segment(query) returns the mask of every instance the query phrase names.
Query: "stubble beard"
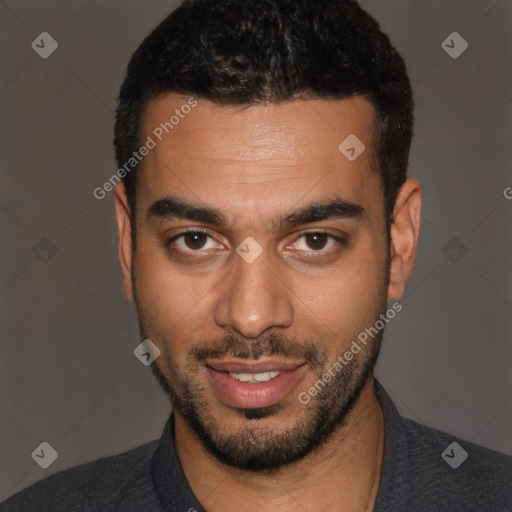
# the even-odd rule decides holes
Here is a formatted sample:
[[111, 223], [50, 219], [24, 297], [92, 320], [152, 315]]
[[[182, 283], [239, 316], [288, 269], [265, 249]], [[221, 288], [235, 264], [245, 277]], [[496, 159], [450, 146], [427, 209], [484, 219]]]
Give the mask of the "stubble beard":
[[[332, 434], [344, 426], [362, 391], [373, 372], [381, 346], [383, 331], [381, 329], [364, 349], [338, 371], [330, 373], [332, 378], [329, 383], [318, 387], [318, 393], [306, 404], [299, 404], [298, 392], [288, 399], [296, 400], [300, 407], [300, 412], [293, 425], [286, 429], [273, 429], [263, 426], [264, 419], [277, 416], [286, 407], [281, 402], [268, 407], [237, 410], [238, 414], [247, 420], [244, 426], [235, 431], [226, 431], [223, 424], [217, 420], [212, 412], [212, 401], [207, 400], [204, 385], [198, 379], [199, 367], [207, 357], [218, 357], [225, 355], [255, 359], [263, 355], [300, 356], [311, 365], [316, 382], [323, 382], [322, 377], [333, 365], [321, 343], [308, 341], [302, 343], [272, 334], [256, 341], [248, 341], [228, 335], [217, 347], [206, 343], [189, 351], [185, 369], [181, 372], [170, 353], [162, 351], [162, 355], [151, 365], [152, 372], [175, 408], [181, 415], [208, 452], [227, 465], [250, 471], [267, 471], [279, 468], [302, 459], [326, 443]], [[385, 305], [376, 317], [375, 322], [385, 310]], [[139, 325], [145, 325], [142, 318]]]

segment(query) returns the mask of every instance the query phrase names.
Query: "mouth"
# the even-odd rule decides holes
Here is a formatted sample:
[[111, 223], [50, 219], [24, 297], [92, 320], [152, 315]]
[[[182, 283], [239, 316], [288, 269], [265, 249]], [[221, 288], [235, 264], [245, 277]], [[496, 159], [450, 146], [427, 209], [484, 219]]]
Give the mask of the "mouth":
[[257, 360], [242, 360], [238, 359], [220, 360], [212, 360], [206, 361], [206, 371], [215, 393], [220, 401], [228, 406], [242, 409], [267, 407], [277, 403], [285, 398], [299, 383], [303, 379], [308, 366], [304, 360], [282, 360], [267, 358], [262, 358]]

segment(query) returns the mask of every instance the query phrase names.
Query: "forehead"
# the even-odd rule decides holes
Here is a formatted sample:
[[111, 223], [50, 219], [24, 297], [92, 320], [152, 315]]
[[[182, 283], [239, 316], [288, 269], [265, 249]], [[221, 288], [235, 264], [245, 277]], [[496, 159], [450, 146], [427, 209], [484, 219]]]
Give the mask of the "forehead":
[[[155, 144], [140, 166], [138, 185], [138, 200], [145, 202], [147, 206], [167, 194], [218, 207], [243, 205], [256, 211], [266, 205], [267, 210], [280, 204], [284, 209], [307, 195], [311, 201], [322, 199], [327, 195], [335, 193], [353, 202], [364, 202], [380, 191], [380, 181], [375, 171], [374, 124], [374, 108], [364, 97], [356, 97], [340, 100], [315, 99], [311, 100], [297, 99], [279, 104], [240, 106], [222, 106], [211, 102], [173, 94], [167, 94], [150, 101], [145, 111], [141, 127], [141, 141], [152, 139]], [[354, 160], [347, 158], [363, 147], [358, 141], [364, 144], [364, 151]]]

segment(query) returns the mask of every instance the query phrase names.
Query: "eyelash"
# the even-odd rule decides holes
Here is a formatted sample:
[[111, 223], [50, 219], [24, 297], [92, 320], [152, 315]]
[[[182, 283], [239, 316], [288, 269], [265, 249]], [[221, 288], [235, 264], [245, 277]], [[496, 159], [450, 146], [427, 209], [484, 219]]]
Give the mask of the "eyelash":
[[[170, 247], [173, 242], [189, 234], [201, 234], [213, 240], [215, 240], [208, 231], [198, 228], [192, 229], [180, 233], [166, 240], [164, 244], [165, 248], [169, 250], [173, 250], [183, 255], [190, 257], [194, 257], [193, 254], [203, 252], [201, 249], [195, 250], [182, 251], [181, 249], [173, 249]], [[295, 243], [302, 238], [308, 235], [326, 235], [329, 240], [333, 240], [339, 246], [347, 246], [348, 242], [346, 239], [336, 236], [326, 231], [320, 230], [314, 230], [312, 231], [302, 231], [293, 243]], [[332, 248], [325, 251], [312, 249], [309, 253], [313, 255], [312, 257], [317, 257], [330, 254], [336, 250], [336, 248]]]

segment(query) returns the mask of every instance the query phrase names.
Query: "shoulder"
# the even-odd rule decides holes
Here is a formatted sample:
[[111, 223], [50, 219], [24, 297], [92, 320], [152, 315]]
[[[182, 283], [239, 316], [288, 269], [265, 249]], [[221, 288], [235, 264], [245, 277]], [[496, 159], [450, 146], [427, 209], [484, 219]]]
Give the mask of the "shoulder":
[[410, 495], [418, 505], [422, 504], [437, 510], [493, 512], [512, 510], [512, 457], [477, 445], [452, 436], [444, 432], [421, 425], [411, 420], [403, 419], [404, 426], [408, 442], [408, 462], [411, 473], [410, 486]]
[[61, 471], [35, 483], [14, 495], [0, 504], [0, 512], [30, 512], [34, 511], [43, 512], [47, 511], [58, 512], [79, 512], [104, 509], [110, 504], [118, 501], [135, 489], [140, 493], [144, 493], [144, 486], [152, 487], [152, 482], [150, 476], [150, 468], [152, 457], [158, 445], [158, 441], [152, 441], [126, 452], [103, 458]]

